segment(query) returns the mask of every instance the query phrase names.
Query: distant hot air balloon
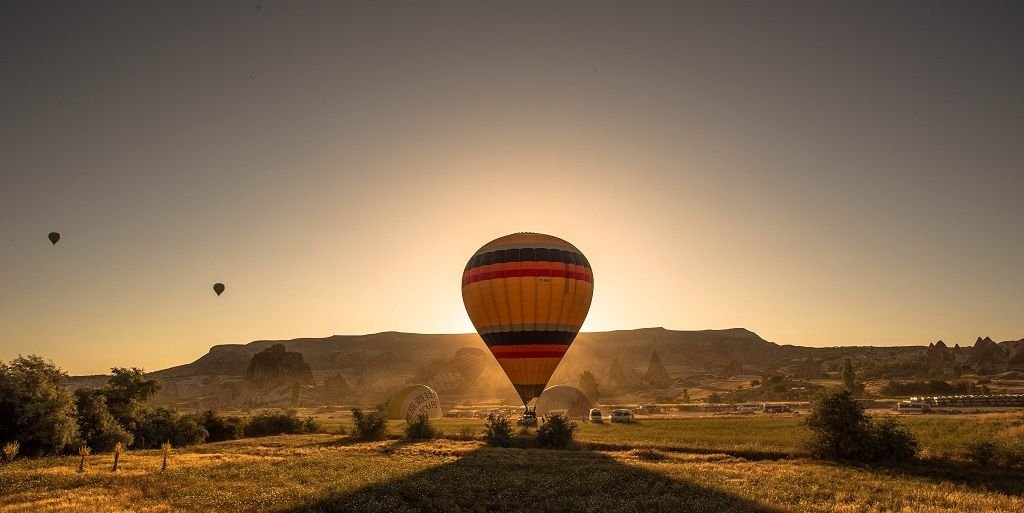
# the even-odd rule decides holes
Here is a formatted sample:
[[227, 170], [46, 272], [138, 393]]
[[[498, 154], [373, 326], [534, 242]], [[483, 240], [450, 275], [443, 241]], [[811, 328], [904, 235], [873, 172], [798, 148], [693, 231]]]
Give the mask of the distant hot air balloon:
[[417, 384], [405, 387], [394, 393], [385, 405], [384, 412], [387, 418], [395, 420], [408, 420], [424, 414], [431, 418], [438, 418], [443, 417], [438, 394], [432, 389], [425, 385]]
[[471, 382], [477, 379], [481, 373], [487, 361], [487, 353], [477, 348], [469, 347], [464, 347], [456, 351], [454, 363], [461, 377], [467, 382]]
[[525, 405], [540, 395], [581, 327], [590, 307], [593, 293], [593, 275], [589, 262], [577, 248], [560, 238], [536, 233], [517, 233], [493, 240], [479, 249], [466, 265], [462, 280], [462, 294], [467, 312], [476, 329], [509, 378]]
[[50, 241], [54, 246], [61, 238], [61, 234], [57, 232], [51, 232], [47, 235]]
[[588, 414], [593, 405], [591, 401], [581, 389], [568, 385], [556, 385], [545, 389], [536, 402], [536, 415], [543, 415], [562, 410], [570, 417], [581, 417]]
[[220, 296], [225, 290], [225, 285], [222, 283], [216, 283], [213, 285], [213, 289], [218, 296]]

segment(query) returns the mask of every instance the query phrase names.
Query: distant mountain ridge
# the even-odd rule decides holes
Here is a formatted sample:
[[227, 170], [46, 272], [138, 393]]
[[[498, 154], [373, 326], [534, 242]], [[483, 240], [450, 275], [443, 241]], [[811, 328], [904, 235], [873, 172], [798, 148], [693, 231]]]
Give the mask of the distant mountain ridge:
[[[926, 355], [930, 346], [856, 346], [812, 347], [775, 344], [744, 328], [686, 331], [656, 328], [580, 333], [565, 357], [562, 367], [574, 366], [574, 360], [601, 360], [609, 362], [616, 357], [627, 367], [646, 368], [652, 351], [658, 351], [666, 368], [726, 366], [730, 361], [761, 368], [765, 363], [811, 357], [826, 359], [850, 353], [866, 356], [890, 356], [908, 353]], [[289, 351], [300, 352], [314, 371], [326, 371], [357, 367], [370, 371], [394, 370], [433, 359], [447, 358], [462, 347], [486, 348], [477, 334], [421, 334], [390, 331], [363, 335], [336, 335], [320, 338], [300, 338], [288, 340], [259, 340], [243, 344], [222, 344], [211, 347], [208, 353], [193, 362], [153, 372], [152, 376], [162, 378], [209, 375], [243, 376], [253, 355], [275, 344], [283, 344]], [[974, 348], [963, 349], [979, 352], [986, 365], [1024, 361], [1024, 340], [999, 342], [979, 337]]]
[[[844, 358], [850, 358], [863, 379], [953, 379], [963, 374], [993, 374], [1024, 369], [1024, 340], [999, 342], [980, 337], [974, 346], [948, 348], [942, 341], [925, 346], [875, 347], [871, 346], [813, 347], [782, 345], [765, 340], [752, 331], [742, 328], [690, 331], [645, 328], [579, 334], [549, 383], [575, 385], [582, 371], [591, 371], [599, 381], [613, 388], [659, 387], [666, 381], [659, 368], [656, 380], [647, 375], [655, 352], [658, 365], [678, 388], [712, 376], [720, 378], [782, 374], [808, 379], [825, 377], [840, 367]], [[462, 348], [487, 349], [477, 334], [427, 334], [384, 332], [372, 334], [255, 341], [245, 344], [218, 344], [193, 362], [149, 373], [164, 385], [157, 402], [186, 406], [251, 405], [275, 403], [246, 379], [246, 371], [254, 355], [278, 343], [291, 352], [300, 353], [314, 376], [312, 385], [306, 385], [310, 397], [323, 397], [330, 381], [369, 401], [387, 397], [388, 392], [407, 383], [425, 383], [453, 398], [465, 394], [515, 394], [496, 360], [488, 357], [480, 381], [471, 386], [461, 382], [454, 354]], [[68, 384], [71, 388], [102, 385], [106, 376], [71, 377]], [[292, 398], [292, 387], [282, 385], [281, 398]]]

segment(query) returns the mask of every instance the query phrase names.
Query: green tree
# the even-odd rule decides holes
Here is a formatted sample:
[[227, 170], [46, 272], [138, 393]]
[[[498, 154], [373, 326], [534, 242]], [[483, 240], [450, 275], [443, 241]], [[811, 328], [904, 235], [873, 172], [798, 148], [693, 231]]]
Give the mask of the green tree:
[[856, 391], [856, 375], [850, 358], [844, 358], [841, 373], [841, 377], [844, 389], [852, 393]]
[[588, 370], [580, 374], [578, 384], [579, 389], [593, 402], [597, 402], [600, 397], [599, 385], [593, 373]]
[[139, 425], [135, 440], [136, 448], [148, 449], [159, 448], [163, 442], [169, 442], [176, 447], [183, 447], [203, 443], [209, 434], [201, 423], [202, 419], [200, 415], [183, 415], [175, 411], [164, 408], [157, 408], [145, 416]]
[[806, 422], [812, 433], [807, 449], [812, 456], [823, 459], [866, 462], [890, 459], [907, 459], [916, 456], [918, 443], [914, 436], [894, 418], [887, 418], [874, 422], [856, 401], [849, 390], [833, 389], [821, 392], [812, 403]]
[[98, 390], [106, 399], [106, 405], [111, 414], [124, 428], [138, 439], [141, 426], [151, 411], [147, 401], [153, 398], [160, 389], [160, 385], [155, 379], [147, 379], [143, 370], [138, 368], [121, 368], [117, 367], [111, 369], [111, 375], [106, 385]]
[[112, 450], [118, 441], [129, 446], [134, 439], [113, 416], [108, 409], [105, 396], [97, 390], [89, 387], [75, 391], [77, 415], [76, 416], [79, 434], [83, 442], [90, 448], [100, 452], [104, 452]]
[[0, 362], [0, 441], [19, 441], [22, 452], [30, 454], [58, 454], [78, 445], [78, 431], [75, 419], [75, 403], [71, 393], [63, 386], [67, 375], [51, 362], [35, 355], [24, 357], [19, 356], [8, 364]]

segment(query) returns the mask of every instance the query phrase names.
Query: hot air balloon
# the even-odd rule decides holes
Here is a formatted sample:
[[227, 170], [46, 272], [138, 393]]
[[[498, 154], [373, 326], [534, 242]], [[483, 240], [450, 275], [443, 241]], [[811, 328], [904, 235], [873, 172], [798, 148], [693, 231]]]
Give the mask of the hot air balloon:
[[425, 385], [417, 384], [405, 387], [395, 392], [388, 401], [384, 409], [387, 418], [395, 420], [407, 420], [415, 418], [421, 414], [425, 414], [430, 418], [438, 418], [443, 417], [438, 394], [432, 389]]
[[518, 233], [498, 238], [481, 247], [468, 261], [462, 279], [462, 295], [467, 312], [476, 329], [507, 375], [525, 405], [540, 395], [581, 327], [590, 307], [593, 293], [593, 274], [589, 262], [575, 246], [557, 237], [535, 233]]
[[454, 363], [462, 379], [467, 382], [471, 382], [477, 379], [481, 373], [487, 360], [487, 353], [477, 348], [469, 347], [464, 347], [456, 351]]
[[225, 290], [225, 285], [222, 283], [216, 283], [213, 285], [213, 289], [218, 296], [220, 296]]
[[536, 402], [536, 415], [547, 415], [556, 412], [562, 412], [566, 415], [573, 417], [582, 417], [588, 415], [593, 405], [591, 401], [581, 389], [568, 385], [556, 385], [545, 389]]
[[61, 234], [57, 232], [51, 232], [47, 235], [50, 241], [54, 246], [60, 240], [61, 236]]

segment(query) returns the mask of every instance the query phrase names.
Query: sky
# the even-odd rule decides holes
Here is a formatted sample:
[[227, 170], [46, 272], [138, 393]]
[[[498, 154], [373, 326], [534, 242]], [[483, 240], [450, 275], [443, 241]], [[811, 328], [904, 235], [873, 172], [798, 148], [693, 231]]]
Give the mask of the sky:
[[[117, 365], [159, 369], [195, 360], [215, 344], [388, 331], [439, 333], [473, 331], [461, 301], [460, 278], [467, 259], [485, 242], [508, 233], [531, 230], [563, 237], [584, 251], [595, 271], [595, 296], [584, 332], [659, 326], [674, 329], [747, 328], [774, 342], [809, 346], [967, 344], [984, 335], [1000, 340], [1024, 338], [1024, 65], [1024, 8], [1020, 2], [256, 2], [3, 2], [0, 28], [0, 361], [24, 354], [44, 355], [72, 374], [99, 373]], [[46, 239], [51, 230], [64, 234], [56, 247]], [[228, 288], [219, 298], [210, 287], [219, 280]]]

